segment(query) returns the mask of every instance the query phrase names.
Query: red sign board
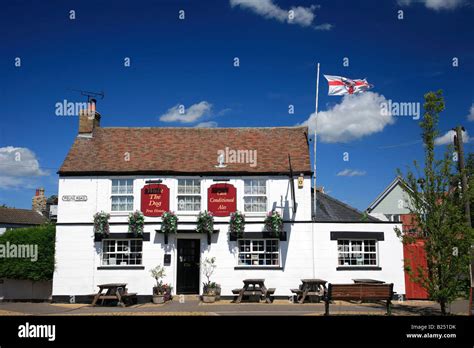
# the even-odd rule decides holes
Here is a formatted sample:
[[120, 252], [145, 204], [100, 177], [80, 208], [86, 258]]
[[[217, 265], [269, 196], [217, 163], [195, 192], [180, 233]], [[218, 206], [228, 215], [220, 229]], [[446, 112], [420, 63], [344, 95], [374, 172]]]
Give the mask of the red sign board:
[[212, 212], [214, 216], [229, 216], [231, 213], [236, 211], [236, 188], [232, 185], [223, 183], [211, 185], [208, 189], [208, 211]]
[[149, 184], [144, 186], [141, 190], [141, 210], [144, 216], [156, 217], [160, 217], [165, 212], [169, 210], [169, 189], [166, 185], [160, 184]]

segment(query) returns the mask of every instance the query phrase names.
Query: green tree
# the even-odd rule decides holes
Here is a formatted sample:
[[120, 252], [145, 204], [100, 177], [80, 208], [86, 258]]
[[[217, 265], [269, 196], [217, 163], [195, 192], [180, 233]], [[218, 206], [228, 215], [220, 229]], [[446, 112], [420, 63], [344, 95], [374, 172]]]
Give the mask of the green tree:
[[[414, 272], [409, 269], [412, 279], [426, 289], [431, 299], [438, 302], [443, 315], [447, 315], [447, 305], [457, 298], [461, 292], [467, 291], [469, 275], [470, 251], [472, 236], [472, 230], [467, 226], [464, 215], [463, 200], [469, 197], [463, 197], [460, 187], [451, 184], [457, 182], [458, 175], [453, 156], [454, 149], [452, 145], [448, 146], [443, 156], [438, 159], [435, 155], [435, 140], [439, 133], [438, 129], [439, 115], [445, 108], [444, 98], [441, 90], [425, 94], [424, 117], [420, 124], [425, 153], [424, 168], [420, 168], [418, 163], [414, 161], [415, 173], [409, 169], [404, 179], [408, 187], [407, 193], [409, 198], [408, 206], [418, 228], [418, 237], [423, 237], [427, 261], [427, 270], [420, 267]], [[414, 235], [404, 235], [397, 229], [397, 234], [405, 244], [413, 243]], [[398, 174], [404, 177], [399, 169]]]
[[468, 176], [468, 189], [470, 202], [471, 222], [471, 226], [474, 226], [474, 153], [470, 153], [467, 155], [466, 164], [466, 169], [465, 167], [467, 178]]

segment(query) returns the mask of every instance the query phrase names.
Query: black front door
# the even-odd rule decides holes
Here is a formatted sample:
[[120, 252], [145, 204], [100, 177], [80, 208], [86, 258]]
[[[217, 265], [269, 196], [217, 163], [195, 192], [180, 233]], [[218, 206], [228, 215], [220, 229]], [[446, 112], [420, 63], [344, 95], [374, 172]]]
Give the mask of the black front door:
[[178, 239], [177, 244], [178, 251], [177, 264], [177, 294], [199, 294], [200, 258], [200, 239]]

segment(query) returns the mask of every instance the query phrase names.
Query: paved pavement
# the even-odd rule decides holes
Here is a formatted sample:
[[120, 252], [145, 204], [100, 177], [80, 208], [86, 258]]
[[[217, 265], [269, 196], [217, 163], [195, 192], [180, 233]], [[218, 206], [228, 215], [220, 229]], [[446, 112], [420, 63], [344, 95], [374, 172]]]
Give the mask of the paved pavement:
[[[92, 307], [86, 304], [62, 304], [40, 303], [8, 302], [0, 303], [0, 315], [96, 315], [100, 316], [105, 315], [119, 316], [124, 315], [170, 315], [174, 316], [183, 315], [258, 315], [287, 316], [324, 315], [324, 303], [293, 304], [285, 300], [275, 300], [273, 304], [259, 303], [247, 303], [235, 304], [228, 300], [224, 300], [211, 304], [201, 303], [195, 296], [188, 296], [181, 299], [175, 297], [173, 301], [163, 304], [140, 304], [124, 308], [113, 306], [100, 306]], [[329, 307], [331, 315], [385, 315], [385, 305], [381, 303], [353, 303], [337, 301]], [[405, 301], [403, 302], [394, 302], [392, 313], [397, 316], [404, 315], [440, 315], [439, 307], [436, 303], [429, 301]], [[451, 305], [452, 313], [460, 315], [467, 315], [464, 304]]]

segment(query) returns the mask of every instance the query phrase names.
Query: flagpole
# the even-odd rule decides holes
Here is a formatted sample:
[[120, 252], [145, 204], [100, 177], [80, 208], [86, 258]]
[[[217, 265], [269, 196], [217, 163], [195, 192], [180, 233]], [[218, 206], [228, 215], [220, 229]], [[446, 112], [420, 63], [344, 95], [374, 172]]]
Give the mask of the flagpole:
[[314, 177], [313, 181], [314, 189], [313, 187], [314, 192], [313, 203], [313, 211], [314, 219], [316, 219], [317, 207], [317, 188], [316, 167], [316, 163], [317, 141], [317, 122], [318, 108], [319, 86], [320, 64], [319, 62], [317, 65], [317, 75], [316, 88], [315, 111], [315, 119], [314, 140], [313, 167], [314, 173]]

